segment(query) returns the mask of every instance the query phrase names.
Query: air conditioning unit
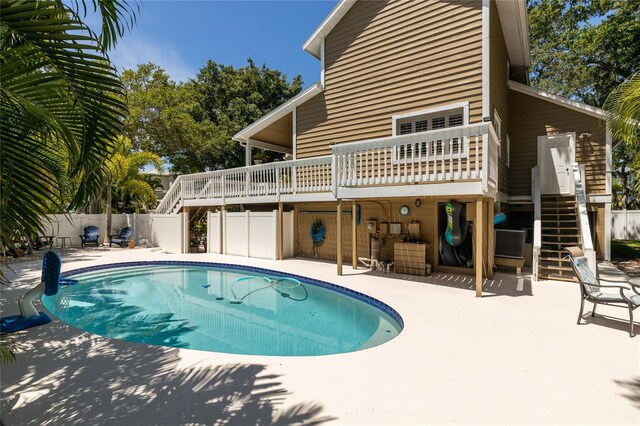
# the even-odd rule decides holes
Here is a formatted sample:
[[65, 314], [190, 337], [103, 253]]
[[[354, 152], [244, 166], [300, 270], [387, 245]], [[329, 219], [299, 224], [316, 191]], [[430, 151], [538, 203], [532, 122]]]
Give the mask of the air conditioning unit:
[[509, 229], [495, 229], [495, 256], [506, 258], [525, 258], [525, 244], [527, 232], [525, 229], [519, 229], [515, 230]]

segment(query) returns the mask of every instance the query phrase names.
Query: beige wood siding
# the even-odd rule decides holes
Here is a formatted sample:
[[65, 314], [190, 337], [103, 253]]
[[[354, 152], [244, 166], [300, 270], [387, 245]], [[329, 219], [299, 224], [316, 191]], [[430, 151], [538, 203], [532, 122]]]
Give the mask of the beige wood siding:
[[499, 183], [498, 190], [508, 194], [509, 170], [506, 163], [507, 143], [506, 135], [509, 131], [508, 96], [508, 90], [507, 50], [497, 9], [495, 2], [491, 2], [490, 15], [490, 101], [491, 111], [490, 113], [493, 119], [494, 109], [497, 111], [502, 121], [502, 134], [498, 135], [502, 142], [501, 147], [501, 154], [499, 164]]
[[[419, 208], [414, 206], [415, 199], [395, 199], [391, 202], [384, 200], [358, 200], [361, 210], [361, 223], [357, 227], [357, 256], [369, 258], [369, 236], [366, 224], [374, 219], [379, 227], [381, 222], [397, 221], [402, 223], [402, 232], [407, 233], [407, 227], [410, 221], [418, 221], [420, 225], [421, 238], [425, 241], [432, 243], [434, 239], [434, 212], [435, 202], [425, 200]], [[336, 235], [337, 231], [336, 203], [306, 203], [295, 205], [296, 229], [295, 233], [297, 251], [296, 256], [307, 257], [312, 257], [313, 242], [310, 236], [311, 226], [317, 221], [321, 221], [325, 227], [325, 241], [320, 245], [316, 246], [317, 259], [336, 261], [337, 245]], [[342, 243], [343, 259], [346, 263], [351, 260], [351, 248], [352, 234], [351, 228], [352, 218], [350, 212], [353, 205], [349, 202], [342, 202], [342, 211], [350, 213], [342, 215]], [[397, 238], [385, 238], [381, 243], [381, 260], [393, 260], [393, 243], [401, 240]], [[410, 206], [411, 212], [408, 217], [399, 217], [398, 211], [402, 205]], [[434, 254], [432, 244], [427, 250], [428, 263], [432, 263]], [[328, 212], [324, 214], [316, 213], [319, 211]]]
[[301, 158], [330, 154], [330, 143], [348, 142], [392, 135], [392, 115], [465, 101], [470, 101], [470, 123], [481, 121], [482, 88], [481, 77], [482, 52], [481, 45], [482, 22], [480, 1], [428, 1], [399, 0], [395, 1], [358, 1], [325, 39], [325, 92], [297, 108], [297, 156]]
[[288, 147], [292, 146], [292, 114], [291, 112], [254, 135], [250, 138], [257, 140], [281, 146]]
[[[587, 194], [605, 194], [606, 168], [606, 139], [604, 130], [600, 125], [600, 121], [594, 117], [524, 94], [510, 90], [509, 95], [509, 118], [511, 125], [509, 132], [511, 140], [511, 162], [509, 184], [510, 194], [516, 196], [531, 195], [531, 170], [537, 163], [537, 137], [557, 133], [576, 132], [576, 161], [585, 165]], [[580, 133], [590, 133], [592, 137], [580, 139]]]

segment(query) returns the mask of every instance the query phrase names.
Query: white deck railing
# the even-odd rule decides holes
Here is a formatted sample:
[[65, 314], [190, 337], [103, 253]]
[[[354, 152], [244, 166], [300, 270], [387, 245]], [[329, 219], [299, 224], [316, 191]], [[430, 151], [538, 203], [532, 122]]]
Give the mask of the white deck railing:
[[[425, 132], [333, 145], [332, 152], [335, 157], [336, 173], [336, 185], [344, 187], [357, 187], [377, 185], [390, 185], [476, 179], [481, 179], [483, 169], [490, 172], [485, 174], [485, 183], [491, 181], [497, 188], [497, 167], [498, 141], [489, 122], [471, 125], [435, 130]], [[483, 151], [488, 153], [487, 157], [482, 155]]]
[[156, 210], [157, 213], [172, 213], [188, 200], [205, 200], [213, 204], [225, 204], [232, 199], [245, 202], [262, 197], [270, 197], [270, 201], [279, 201], [281, 196], [315, 193], [336, 193], [337, 187], [366, 187], [378, 185], [402, 185], [407, 184], [472, 180], [481, 181], [483, 191], [496, 191], [498, 182], [498, 164], [499, 142], [490, 122], [437, 130], [408, 135], [368, 140], [332, 146], [332, 155], [299, 160], [284, 161], [238, 168], [178, 176]]
[[593, 245], [586, 204], [587, 198], [585, 184], [585, 167], [576, 163], [572, 163], [572, 169], [575, 185], [575, 189], [577, 209], [577, 216], [582, 244], [583, 253], [587, 258], [589, 266], [593, 273], [597, 274], [596, 254]]

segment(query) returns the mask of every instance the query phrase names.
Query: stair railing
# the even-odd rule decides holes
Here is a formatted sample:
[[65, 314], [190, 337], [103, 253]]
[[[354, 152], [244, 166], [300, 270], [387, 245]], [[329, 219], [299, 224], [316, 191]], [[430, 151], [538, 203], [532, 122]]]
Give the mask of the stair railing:
[[534, 225], [533, 246], [532, 261], [533, 281], [538, 281], [539, 268], [540, 264], [541, 246], [542, 235], [541, 230], [541, 194], [540, 173], [539, 166], [532, 167], [532, 198], [534, 205]]
[[586, 190], [585, 167], [577, 163], [573, 163], [572, 168], [575, 186], [575, 190], [577, 207], [577, 216], [582, 244], [582, 249], [584, 254], [587, 258], [589, 266], [593, 273], [597, 274], [596, 254], [593, 245], [586, 204], [587, 199]]
[[154, 212], [158, 214], [167, 214], [171, 213], [174, 208], [180, 201], [182, 197], [181, 191], [182, 187], [181, 182], [184, 176], [180, 175], [174, 181], [167, 192], [164, 196], [159, 204], [156, 208]]

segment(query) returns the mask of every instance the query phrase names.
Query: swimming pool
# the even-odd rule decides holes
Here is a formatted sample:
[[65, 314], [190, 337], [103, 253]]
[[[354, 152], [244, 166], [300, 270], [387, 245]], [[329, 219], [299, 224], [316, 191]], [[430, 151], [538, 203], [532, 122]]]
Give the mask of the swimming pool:
[[79, 329], [106, 337], [148, 344], [239, 354], [290, 356], [325, 355], [357, 351], [376, 346], [391, 340], [401, 332], [403, 325], [402, 318], [393, 308], [366, 295], [332, 284], [312, 279], [265, 269], [214, 263], [161, 261], [157, 262], [134, 262], [99, 266], [72, 271], [62, 276], [78, 281], [75, 285], [61, 287], [57, 295], [42, 297], [42, 302], [47, 309], [61, 320]]

